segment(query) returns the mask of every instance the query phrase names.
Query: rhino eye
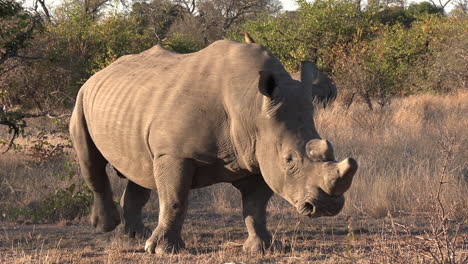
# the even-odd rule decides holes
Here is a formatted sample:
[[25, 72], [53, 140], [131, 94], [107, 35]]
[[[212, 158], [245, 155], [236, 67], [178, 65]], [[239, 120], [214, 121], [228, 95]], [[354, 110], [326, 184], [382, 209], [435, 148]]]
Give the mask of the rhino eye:
[[283, 158], [283, 167], [288, 174], [295, 174], [298, 170], [298, 161], [297, 154], [294, 152], [288, 152]]
[[297, 153], [293, 151], [289, 152], [283, 156], [283, 158], [285, 163], [289, 163], [297, 161], [298, 157]]

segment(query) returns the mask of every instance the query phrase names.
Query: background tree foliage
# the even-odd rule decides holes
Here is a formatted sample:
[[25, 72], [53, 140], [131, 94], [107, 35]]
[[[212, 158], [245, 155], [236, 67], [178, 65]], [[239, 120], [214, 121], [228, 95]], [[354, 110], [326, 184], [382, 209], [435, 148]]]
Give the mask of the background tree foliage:
[[139, 1], [123, 0], [65, 0], [53, 6], [44, 0], [39, 0], [30, 8], [14, 0], [0, 0], [0, 125], [6, 125], [14, 132], [25, 126], [24, 118], [47, 115], [56, 116], [69, 113], [78, 89], [89, 77], [121, 56], [140, 52], [158, 43], [173, 51], [184, 53], [197, 51], [219, 39], [228, 38], [243, 41], [241, 32], [248, 31], [257, 42], [266, 46], [281, 60], [288, 70], [297, 71], [302, 60], [312, 60], [323, 70], [333, 77], [345, 102], [349, 104], [356, 98], [363, 98], [371, 110], [375, 101], [382, 107], [389, 103], [389, 98], [421, 92], [446, 92], [460, 88], [467, 89], [468, 45], [467, 1], [455, 0], [452, 13], [444, 13], [445, 2], [424, 2], [405, 5], [403, 1], [390, 1], [372, 0], [365, 4], [360, 1], [334, 0], [297, 1], [299, 7], [296, 11], [282, 12], [279, 0], [158, 0]]
[[[466, 18], [458, 14], [445, 14], [443, 9], [428, 2], [423, 2], [407, 6], [397, 5], [384, 5], [378, 2], [370, 2], [366, 7], [357, 2], [333, 0], [318, 0], [311, 2], [298, 0], [299, 8], [296, 12], [288, 12], [275, 16], [266, 15], [244, 23], [242, 29], [248, 32], [260, 43], [268, 47], [285, 65], [291, 71], [297, 71], [302, 60], [313, 60], [321, 70], [333, 75], [340, 93], [349, 104], [358, 94], [373, 110], [373, 101], [383, 106], [388, 104], [391, 97], [412, 94], [418, 92], [446, 92], [460, 88], [467, 88], [468, 69], [467, 60], [468, 23]], [[234, 31], [232, 37], [240, 40], [241, 36]]]

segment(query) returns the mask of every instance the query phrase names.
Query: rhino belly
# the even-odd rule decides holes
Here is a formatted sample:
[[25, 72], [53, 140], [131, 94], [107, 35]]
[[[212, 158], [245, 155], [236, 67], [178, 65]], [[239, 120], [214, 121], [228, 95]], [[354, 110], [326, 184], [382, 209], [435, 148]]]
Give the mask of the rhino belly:
[[120, 137], [111, 136], [108, 134], [96, 134], [92, 136], [97, 147], [106, 160], [120, 172], [129, 180], [139, 185], [149, 189], [156, 189], [153, 174], [152, 156], [145, 150], [144, 144], [138, 142], [144, 140], [134, 140], [131, 149], [125, 143], [121, 143]]
[[88, 129], [95, 144], [98, 149], [107, 161], [123, 174], [126, 178], [146, 188], [155, 189], [155, 184], [153, 174], [153, 156], [147, 142], [149, 123], [148, 118], [140, 107], [135, 107], [122, 100], [116, 103], [106, 104], [103, 99], [96, 97], [98, 102], [88, 109], [86, 118], [88, 123]]
[[194, 189], [209, 186], [214, 184], [223, 182], [230, 183], [237, 181], [252, 174], [252, 173], [246, 170], [239, 170], [237, 169], [233, 170], [231, 164], [216, 164], [209, 166], [202, 166], [198, 167], [194, 176], [191, 187]]

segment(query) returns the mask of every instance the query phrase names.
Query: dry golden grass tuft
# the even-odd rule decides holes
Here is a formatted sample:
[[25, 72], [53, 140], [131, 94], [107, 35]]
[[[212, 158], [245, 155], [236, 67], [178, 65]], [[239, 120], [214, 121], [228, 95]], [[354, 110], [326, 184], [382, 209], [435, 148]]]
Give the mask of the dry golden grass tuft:
[[[0, 216], [0, 263], [226, 263], [468, 263], [468, 137], [468, 91], [445, 95], [419, 95], [395, 100], [386, 108], [369, 111], [365, 105], [353, 104], [348, 110], [338, 102], [316, 112], [315, 122], [320, 135], [333, 143], [338, 160], [350, 156], [358, 160], [360, 167], [351, 188], [346, 195], [346, 206], [340, 215], [334, 218], [302, 219], [284, 199], [275, 196], [269, 204], [269, 227], [275, 238], [286, 246], [284, 251], [268, 252], [265, 256], [242, 254], [241, 246], [247, 235], [241, 216], [240, 194], [227, 183], [192, 191], [191, 202], [183, 234], [188, 249], [178, 255], [156, 256], [142, 252], [144, 241], [123, 238], [115, 232], [107, 234], [94, 233], [85, 219], [68, 220], [62, 219], [55, 223], [26, 224], [32, 220]], [[62, 180], [66, 161], [73, 161], [73, 153], [66, 150], [63, 155], [46, 160], [38, 160], [23, 151], [8, 153], [0, 156], [0, 214], [8, 208], [30, 208], [56, 190], [70, 185]], [[153, 195], [145, 210], [145, 222], [151, 227], [155, 227], [158, 207], [157, 195]], [[111, 174], [116, 201], [122, 192], [125, 181]], [[17, 142], [25, 145], [32, 144], [33, 137]], [[62, 143], [61, 139], [51, 138], [49, 143], [56, 145]], [[6, 131], [0, 131], [0, 138], [6, 136]]]

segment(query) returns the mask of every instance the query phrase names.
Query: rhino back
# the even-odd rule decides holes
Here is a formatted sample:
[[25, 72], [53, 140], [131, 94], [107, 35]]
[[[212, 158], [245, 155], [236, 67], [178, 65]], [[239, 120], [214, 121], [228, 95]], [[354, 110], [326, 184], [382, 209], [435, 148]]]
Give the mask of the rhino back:
[[108, 161], [131, 180], [147, 188], [155, 188], [152, 176], [152, 163], [154, 158], [167, 154], [187, 158], [191, 158], [207, 164], [236, 162], [235, 145], [247, 144], [240, 134], [249, 132], [237, 132], [238, 129], [245, 130], [245, 124], [233, 126], [233, 120], [246, 118], [235, 116], [247, 111], [251, 115], [256, 109], [250, 109], [258, 96], [256, 85], [259, 70], [272, 70], [286, 73], [279, 62], [264, 48], [227, 41], [218, 41], [200, 52], [183, 55], [170, 52], [157, 46], [140, 54], [123, 57], [95, 75], [84, 86], [84, 110], [90, 134], [97, 147]]

